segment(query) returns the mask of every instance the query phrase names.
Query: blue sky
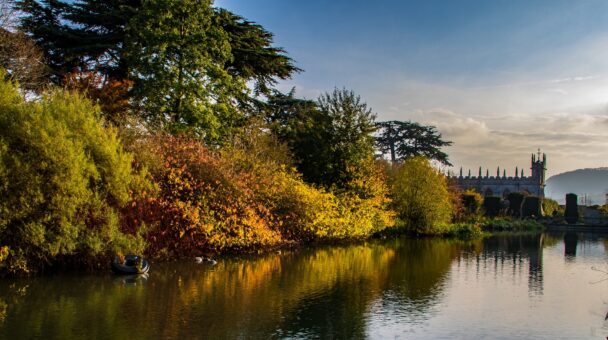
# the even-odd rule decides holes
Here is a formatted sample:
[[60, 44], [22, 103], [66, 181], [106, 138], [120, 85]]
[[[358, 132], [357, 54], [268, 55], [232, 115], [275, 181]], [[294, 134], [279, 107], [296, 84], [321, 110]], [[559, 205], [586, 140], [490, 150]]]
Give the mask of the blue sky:
[[578, 168], [608, 166], [608, 1], [591, 0], [587, 1], [404, 1], [316, 0], [300, 1], [278, 0], [219, 0], [215, 3], [260, 24], [275, 34], [276, 45], [283, 47], [304, 71], [279, 86], [285, 90], [295, 86], [298, 94], [311, 99], [337, 86], [353, 89], [374, 109], [380, 120], [389, 119], [411, 120], [436, 125], [445, 137], [454, 141], [454, 145], [447, 150], [456, 168], [499, 167], [503, 168], [528, 167], [530, 153], [540, 148], [548, 153], [549, 173], [553, 174]]

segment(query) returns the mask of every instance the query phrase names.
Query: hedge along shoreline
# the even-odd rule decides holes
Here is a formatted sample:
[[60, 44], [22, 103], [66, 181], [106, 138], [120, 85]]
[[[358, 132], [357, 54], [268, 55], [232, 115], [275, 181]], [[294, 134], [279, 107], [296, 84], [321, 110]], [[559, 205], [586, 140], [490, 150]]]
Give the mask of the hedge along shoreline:
[[[211, 253], [255, 250], [281, 245], [333, 240], [360, 239], [367, 237], [391, 224], [394, 216], [388, 208], [387, 188], [381, 176], [382, 170], [370, 161], [369, 178], [360, 178], [351, 186], [359, 188], [364, 195], [349, 191], [331, 191], [306, 184], [296, 172], [285, 165], [258, 157], [247, 147], [233, 147], [211, 152], [199, 140], [162, 134], [140, 136], [122, 144], [115, 129], [104, 124], [96, 106], [79, 94], [63, 90], [51, 91], [32, 101], [25, 101], [15, 84], [0, 80], [0, 259], [0, 273], [12, 275], [26, 274], [59, 267], [88, 267], [107, 266], [114, 255], [128, 253], [143, 253], [157, 259], [169, 259]], [[263, 148], [276, 148], [276, 140], [262, 134], [257, 142]]]

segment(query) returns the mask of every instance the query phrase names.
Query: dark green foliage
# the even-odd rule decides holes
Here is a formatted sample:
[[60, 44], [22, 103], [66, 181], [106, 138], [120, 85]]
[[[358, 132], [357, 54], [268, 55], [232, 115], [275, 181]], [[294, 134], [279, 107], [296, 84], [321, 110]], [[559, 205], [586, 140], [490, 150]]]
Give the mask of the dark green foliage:
[[443, 236], [450, 237], [454, 237], [460, 239], [474, 239], [482, 237], [484, 233], [479, 223], [453, 223], [445, 226], [445, 230], [440, 234]]
[[530, 217], [541, 217], [541, 205], [539, 197], [535, 196], [526, 196], [523, 201], [521, 208], [521, 213], [523, 218]]
[[107, 1], [85, 0], [79, 0], [66, 7], [64, 17], [69, 23], [63, 26], [71, 38], [75, 40], [75, 45], [69, 46], [65, 49], [66, 53], [78, 59], [80, 71], [94, 71], [110, 78], [119, 80], [127, 78], [129, 66], [124, 54], [126, 34], [125, 30], [131, 19], [135, 16], [142, 4], [142, 0], [113, 0]]
[[524, 196], [522, 193], [516, 192], [512, 192], [507, 195], [507, 199], [509, 202], [508, 214], [511, 216], [516, 217], [518, 218], [522, 216], [522, 205], [524, 200]]
[[254, 81], [254, 88], [255, 94], [262, 94], [269, 95], [273, 86], [277, 84], [275, 78], [288, 79], [295, 72], [302, 71], [293, 65], [293, 60], [287, 56], [285, 51], [281, 48], [272, 46], [273, 34], [264, 29], [261, 25], [254, 23], [224, 9], [218, 8], [216, 12], [220, 25], [228, 35], [231, 48], [232, 59], [227, 62], [226, 67], [229, 74], [235, 77]]
[[68, 34], [68, 29], [62, 21], [69, 5], [59, 0], [23, 0], [18, 2], [20, 10], [27, 15], [23, 17], [21, 26], [24, 31], [30, 34], [33, 39], [44, 52], [46, 61], [51, 71], [51, 80], [56, 83], [61, 83], [67, 73], [72, 72], [80, 63], [77, 56], [74, 55], [69, 51], [78, 46], [78, 41]]
[[319, 184], [328, 187], [335, 186], [339, 188], [346, 188], [353, 180], [359, 176], [364, 163], [368, 163], [373, 156], [373, 139], [371, 135], [375, 129], [374, 124], [375, 116], [359, 96], [352, 91], [336, 89], [332, 92], [323, 94], [317, 102], [295, 98], [293, 90], [288, 94], [274, 93], [266, 104], [262, 106], [264, 113], [278, 137], [289, 146], [292, 151], [297, 167], [307, 182]]
[[443, 146], [449, 146], [453, 143], [449, 141], [443, 141], [441, 135], [434, 126], [424, 126], [415, 122], [405, 121], [388, 121], [376, 123], [379, 131], [376, 141], [376, 145], [383, 154], [389, 153], [393, 162], [415, 156], [423, 156], [431, 160], [435, 160], [445, 165], [451, 165], [448, 159], [448, 155], [440, 150]]
[[[374, 121], [375, 115], [366, 103], [362, 102], [360, 97], [352, 91], [344, 89], [334, 89], [333, 93], [323, 93], [318, 100], [318, 104], [320, 115], [318, 121], [326, 138], [320, 141], [325, 145], [321, 146], [330, 153], [323, 156], [328, 162], [321, 164], [317, 172], [317, 182], [326, 186], [336, 185], [340, 187], [344, 187], [358, 177], [358, 173], [363, 163], [373, 157], [373, 138], [371, 134], [375, 131]], [[318, 135], [319, 131], [309, 131]]]
[[[130, 76], [138, 80], [136, 91], [138, 102], [161, 101], [167, 94], [170, 103], [155, 104], [162, 110], [155, 118], [168, 114], [175, 121], [211, 128], [210, 136], [216, 132], [214, 117], [209, 117], [209, 104], [194, 108], [197, 114], [190, 114], [193, 96], [205, 103], [209, 95], [216, 96], [221, 105], [214, 107], [220, 120], [225, 119], [235, 101], [243, 109], [247, 109], [253, 100], [240, 84], [250, 81], [254, 83], [255, 94], [269, 94], [277, 79], [286, 79], [299, 70], [283, 49], [272, 46], [273, 35], [261, 26], [223, 9], [212, 8], [212, 1], [128, 0], [98, 1], [94, 0], [61, 1], [55, 0], [22, 0], [19, 5], [25, 15], [22, 21], [22, 28], [30, 34], [44, 51], [52, 72], [52, 81], [63, 85], [68, 75], [92, 72], [107, 80], [122, 81]], [[160, 82], [159, 87], [143, 86], [149, 76]], [[166, 88], [161, 85], [170, 79], [176, 88]], [[184, 103], [173, 103], [181, 96], [185, 96]], [[235, 123], [232, 118], [226, 125]]]
[[536, 232], [541, 231], [545, 228], [542, 224], [535, 220], [525, 219], [527, 220], [504, 218], [499, 218], [488, 219], [482, 226], [482, 230], [488, 232]]
[[569, 224], [573, 224], [577, 222], [579, 218], [578, 205], [578, 199], [577, 195], [573, 193], [568, 193], [570, 194], [566, 194], [566, 207], [564, 215], [565, 219]]
[[261, 114], [270, 125], [277, 136], [286, 141], [292, 140], [298, 132], [305, 130], [307, 125], [312, 124], [306, 121], [311, 117], [316, 118], [314, 111], [318, 111], [317, 103], [313, 100], [297, 98], [295, 95], [295, 88], [286, 94], [276, 91], [272, 91], [266, 102], [258, 102], [259, 110]]
[[466, 191], [461, 195], [462, 203], [465, 209], [467, 215], [471, 216], [475, 216], [480, 215], [483, 204], [483, 199], [480, 194], [474, 191], [470, 190], [471, 191]]
[[129, 21], [135, 14], [142, 1], [138, 0], [117, 0], [105, 1], [83, 0], [71, 2], [66, 1], [50, 0], [37, 1], [33, 0], [22, 0], [19, 6], [25, 14], [22, 20], [22, 28], [32, 36], [45, 53], [46, 58], [51, 71], [52, 81], [58, 84], [63, 84], [68, 74], [75, 72], [98, 72], [104, 76], [114, 79], [123, 79], [127, 77], [128, 66], [124, 57], [125, 38], [126, 34], [125, 29]]
[[126, 205], [132, 192], [144, 181], [131, 168], [132, 157], [124, 152], [114, 130], [104, 128], [96, 114], [96, 107], [79, 95], [58, 91], [44, 96], [39, 102], [26, 102], [19, 95], [17, 89], [3, 80], [0, 84], [0, 198], [0, 248], [8, 245], [9, 255], [5, 263], [0, 263], [0, 271], [16, 273], [39, 269], [54, 264], [60, 256], [64, 259], [71, 257], [78, 264], [86, 263], [94, 258], [110, 257], [114, 251], [143, 251], [142, 238], [123, 234], [119, 227], [119, 209]]
[[132, 74], [134, 78], [134, 104], [141, 115], [154, 125], [174, 132], [185, 131], [191, 132], [210, 143], [218, 143], [236, 127], [242, 125], [244, 117], [231, 103], [235, 97], [245, 96], [246, 89], [244, 80], [234, 78], [225, 70], [224, 65], [231, 59], [229, 37], [219, 24], [218, 18], [214, 16], [210, 1], [186, 0], [176, 1], [146, 1], [130, 23], [128, 46], [128, 56], [132, 66]]
[[499, 215], [500, 214], [501, 206], [501, 197], [493, 196], [486, 196], [485, 198], [484, 196], [483, 206], [485, 213], [486, 216], [490, 217], [494, 217]]
[[333, 136], [331, 128], [331, 118], [319, 109], [316, 102], [311, 100], [295, 98], [295, 89], [287, 94], [283, 94], [279, 92], [275, 92], [262, 107], [263, 112], [274, 132], [280, 140], [288, 145], [291, 151], [298, 170], [303, 176], [304, 180], [310, 183], [328, 183], [323, 178], [327, 176], [327, 169], [332, 167], [332, 141], [340, 136]]

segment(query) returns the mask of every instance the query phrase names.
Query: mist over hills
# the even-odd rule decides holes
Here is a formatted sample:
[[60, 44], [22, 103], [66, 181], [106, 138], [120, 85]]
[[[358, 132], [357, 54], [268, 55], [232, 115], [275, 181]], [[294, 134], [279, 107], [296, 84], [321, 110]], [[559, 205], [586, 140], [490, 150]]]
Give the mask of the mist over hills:
[[601, 204], [606, 204], [606, 193], [608, 193], [608, 167], [594, 168], [579, 169], [552, 176], [546, 181], [545, 195], [556, 200], [561, 204], [565, 204], [565, 195], [568, 193], [576, 193], [579, 197], [579, 204], [582, 204], [581, 198], [586, 195], [587, 205]]

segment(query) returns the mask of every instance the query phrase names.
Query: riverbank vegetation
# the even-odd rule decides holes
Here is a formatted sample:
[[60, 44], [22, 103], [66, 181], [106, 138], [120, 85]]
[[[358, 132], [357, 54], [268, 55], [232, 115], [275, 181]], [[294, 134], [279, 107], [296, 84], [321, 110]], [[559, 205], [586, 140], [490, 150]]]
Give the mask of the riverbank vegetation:
[[[390, 230], [419, 235], [478, 237], [490, 223], [483, 216], [483, 201], [477, 193], [456, 191], [436, 165], [450, 163], [441, 148], [450, 145], [434, 127], [411, 122], [378, 122], [372, 109], [353, 91], [337, 88], [322, 94], [317, 100], [296, 97], [295, 90], [283, 94], [275, 88], [276, 82], [300, 71], [282, 48], [273, 46], [271, 32], [235, 14], [212, 6], [212, 1], [117, 1], [109, 3], [85, 0], [69, 2], [23, 0], [16, 4], [22, 22], [3, 25], [0, 46], [0, 169], [0, 272], [18, 275], [55, 267], [103, 267], [115, 254], [142, 253], [155, 259], [171, 259], [229, 252], [255, 251], [288, 245], [366, 238]], [[27, 56], [9, 47], [21, 43]], [[390, 154], [390, 162], [379, 154]]]

